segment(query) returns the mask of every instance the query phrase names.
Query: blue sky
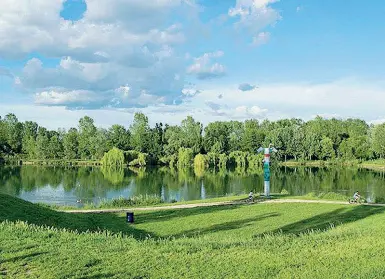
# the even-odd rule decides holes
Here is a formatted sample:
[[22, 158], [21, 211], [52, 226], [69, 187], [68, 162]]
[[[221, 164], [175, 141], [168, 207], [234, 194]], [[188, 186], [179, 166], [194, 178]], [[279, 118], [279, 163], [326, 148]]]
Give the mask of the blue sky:
[[385, 100], [385, 2], [381, 1], [305, 0], [160, 0], [156, 2], [133, 0], [3, 0], [0, 15], [0, 115], [13, 111], [22, 120], [34, 120], [50, 128], [77, 126], [78, 118], [87, 115], [92, 116], [100, 127], [117, 123], [128, 125], [135, 111], [142, 111], [148, 115], [152, 124], [159, 121], [177, 124], [189, 114], [205, 123], [216, 120], [273, 119], [298, 117], [308, 120], [317, 115], [342, 118], [357, 117], [376, 123], [384, 120], [383, 104]]

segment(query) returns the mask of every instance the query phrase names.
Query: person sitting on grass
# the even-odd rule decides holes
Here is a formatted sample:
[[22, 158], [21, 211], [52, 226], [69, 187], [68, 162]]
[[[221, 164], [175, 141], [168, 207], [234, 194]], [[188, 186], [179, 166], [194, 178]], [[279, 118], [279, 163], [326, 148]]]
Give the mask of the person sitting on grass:
[[360, 196], [359, 191], [356, 191], [353, 196], [354, 201], [357, 202], [360, 198]]

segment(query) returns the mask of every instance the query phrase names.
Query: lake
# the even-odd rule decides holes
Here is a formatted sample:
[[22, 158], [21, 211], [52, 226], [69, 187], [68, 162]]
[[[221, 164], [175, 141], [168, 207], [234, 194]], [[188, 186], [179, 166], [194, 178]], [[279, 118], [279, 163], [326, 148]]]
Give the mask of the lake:
[[[142, 195], [159, 195], [165, 202], [178, 201], [197, 200], [230, 195], [247, 193], [251, 191], [263, 193], [263, 173], [262, 169], [251, 171], [240, 169], [228, 171], [213, 171], [197, 172], [193, 170], [187, 170], [179, 171], [168, 168], [124, 169], [113, 171], [95, 167], [81, 167], [75, 168], [32, 166], [11, 167], [4, 166], [0, 168], [0, 192], [14, 196], [33, 202], [41, 202], [60, 205], [72, 205], [83, 206], [76, 201], [98, 204], [101, 200]], [[356, 189], [370, 202], [380, 203], [385, 202], [385, 173], [353, 168], [316, 168], [301, 167], [297, 168], [281, 167], [272, 168], [271, 183], [271, 193], [287, 192], [291, 195], [305, 195], [309, 193], [334, 192], [351, 197]]]

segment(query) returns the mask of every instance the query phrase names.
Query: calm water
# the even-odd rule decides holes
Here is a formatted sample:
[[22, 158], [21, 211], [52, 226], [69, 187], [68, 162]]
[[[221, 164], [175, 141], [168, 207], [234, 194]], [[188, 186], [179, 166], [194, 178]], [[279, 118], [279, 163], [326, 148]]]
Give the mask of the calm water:
[[[222, 172], [208, 171], [204, 173], [196, 173], [192, 170], [178, 171], [167, 168], [145, 169], [126, 169], [119, 171], [107, 171], [100, 168], [83, 167], [79, 168], [45, 167], [37, 166], [24, 166], [20, 167], [0, 167], [0, 192], [19, 197], [32, 202], [44, 202], [54, 204], [79, 205], [76, 201], [99, 203], [99, 200], [116, 198], [121, 196], [126, 197], [142, 195], [159, 195], [166, 201], [196, 200], [235, 194], [247, 193], [252, 189], [256, 192], [263, 192], [263, 176], [262, 169], [252, 172], [241, 170]], [[286, 189], [291, 195], [304, 195], [310, 192], [334, 192], [350, 196], [357, 190], [367, 199], [371, 202], [385, 202], [385, 173], [357, 169], [335, 168], [330, 169], [316, 168], [287, 168], [283, 167], [272, 169], [271, 183], [272, 193], [279, 193]]]

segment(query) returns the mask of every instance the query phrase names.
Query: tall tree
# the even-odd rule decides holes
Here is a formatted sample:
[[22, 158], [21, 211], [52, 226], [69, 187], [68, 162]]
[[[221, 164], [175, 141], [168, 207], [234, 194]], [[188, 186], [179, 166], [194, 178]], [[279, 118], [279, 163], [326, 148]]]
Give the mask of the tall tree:
[[70, 128], [69, 130], [64, 136], [63, 140], [64, 156], [67, 159], [78, 159], [78, 133], [77, 129], [73, 128]]
[[183, 146], [186, 148], [191, 148], [194, 154], [196, 154], [200, 152], [202, 148], [202, 133], [203, 127], [201, 123], [194, 120], [194, 118], [190, 116], [187, 116], [187, 118], [183, 120], [182, 119], [181, 128]]
[[335, 154], [333, 146], [333, 143], [331, 139], [327, 137], [323, 137], [323, 138], [320, 142], [320, 151], [319, 158], [323, 160], [333, 159], [335, 158]]
[[48, 133], [47, 129], [44, 128], [39, 126], [38, 133], [36, 140], [36, 153], [37, 159], [45, 159], [49, 158], [49, 140]]
[[229, 148], [229, 127], [228, 123], [224, 122], [218, 122], [220, 121], [209, 123], [204, 130], [204, 134], [203, 145], [206, 152], [210, 152], [221, 153], [227, 152]]
[[10, 113], [5, 116], [4, 121], [6, 128], [7, 138], [7, 142], [13, 153], [17, 154], [21, 153], [22, 145], [22, 139], [23, 127], [22, 123], [19, 122], [17, 118], [14, 114]]
[[377, 155], [381, 158], [385, 158], [385, 123], [382, 124], [374, 126], [373, 131], [373, 137], [372, 141], [373, 145], [373, 149]]
[[143, 152], [147, 152], [148, 150], [148, 146], [151, 139], [149, 123], [148, 122], [148, 118], [145, 114], [141, 113], [135, 113], [133, 122], [130, 127], [131, 137], [131, 145], [136, 151]]
[[79, 148], [79, 154], [81, 159], [89, 159], [91, 158], [93, 154], [92, 150], [95, 150], [95, 146], [94, 146], [96, 134], [97, 130], [94, 124], [94, 120], [91, 118], [87, 116], [85, 116], [79, 120], [79, 134], [78, 138]]
[[244, 123], [244, 131], [242, 139], [242, 151], [246, 151], [248, 152], [255, 153], [259, 147], [261, 147], [262, 144], [265, 138], [265, 135], [262, 129], [259, 128], [259, 124], [257, 120], [246, 120]]
[[110, 127], [108, 131], [108, 135], [110, 148], [115, 147], [121, 150], [129, 150], [130, 146], [130, 134], [129, 130], [126, 130], [124, 126], [115, 124]]

